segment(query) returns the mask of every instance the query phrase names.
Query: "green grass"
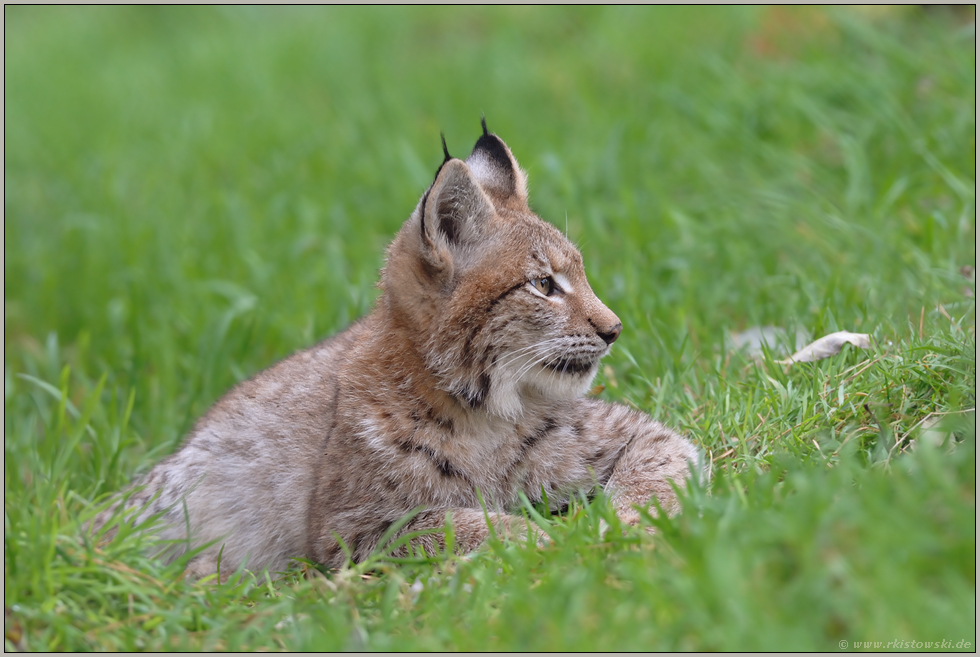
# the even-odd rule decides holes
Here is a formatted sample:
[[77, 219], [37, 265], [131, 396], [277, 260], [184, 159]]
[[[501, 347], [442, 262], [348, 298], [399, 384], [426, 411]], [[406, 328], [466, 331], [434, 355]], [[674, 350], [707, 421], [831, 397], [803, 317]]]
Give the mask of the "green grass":
[[[302, 649], [452, 650], [836, 650], [845, 642], [975, 641], [975, 433], [975, 35], [972, 13], [790, 9], [357, 9], [5, 8], [4, 60], [4, 530], [5, 648], [33, 650]], [[679, 518], [657, 521], [658, 535], [621, 530], [603, 499], [575, 503], [564, 518], [542, 520], [555, 542], [546, 549], [495, 543], [473, 555], [397, 564], [383, 559], [330, 574], [304, 567], [282, 579], [247, 575], [223, 586], [183, 582], [180, 569], [147, 559], [137, 533], [95, 547], [79, 529], [99, 501], [175, 448], [196, 417], [236, 381], [337, 330], [370, 309], [385, 245], [411, 211], [441, 160], [440, 130], [454, 155], [466, 155], [478, 135], [481, 112], [530, 174], [532, 206], [580, 245], [595, 292], [623, 319], [625, 331], [600, 378], [605, 398], [631, 403], [686, 431], [713, 459], [710, 489], [691, 489]], [[732, 350], [730, 334], [762, 324], [821, 335], [843, 329], [873, 334], [875, 347], [787, 368], [768, 350], [760, 361]], [[614, 528], [599, 538], [602, 517]]]

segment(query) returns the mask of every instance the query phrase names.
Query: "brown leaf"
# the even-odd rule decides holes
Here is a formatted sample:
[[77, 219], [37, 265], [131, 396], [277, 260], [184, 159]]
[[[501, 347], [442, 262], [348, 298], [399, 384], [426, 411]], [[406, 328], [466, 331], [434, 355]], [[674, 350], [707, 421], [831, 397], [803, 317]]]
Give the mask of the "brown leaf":
[[21, 624], [14, 614], [13, 610], [9, 607], [5, 605], [4, 609], [5, 613], [5, 640], [9, 641], [19, 650], [24, 650], [24, 645], [22, 644], [23, 634], [23, 629]]

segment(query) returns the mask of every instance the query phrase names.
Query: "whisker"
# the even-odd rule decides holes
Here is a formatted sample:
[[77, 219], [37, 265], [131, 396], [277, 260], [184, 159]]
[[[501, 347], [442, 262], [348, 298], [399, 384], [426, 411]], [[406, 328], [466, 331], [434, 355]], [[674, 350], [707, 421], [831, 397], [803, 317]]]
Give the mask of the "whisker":
[[551, 343], [562, 341], [564, 337], [559, 337], [547, 339], [523, 348], [506, 355], [506, 360], [502, 360], [495, 363], [488, 364], [481, 373], [486, 373], [492, 367], [505, 367], [525, 356], [531, 355], [533, 359], [535, 351], [551, 347]]
[[549, 349], [540, 353], [522, 366], [515, 375], [515, 380], [518, 380], [535, 366], [544, 362], [554, 354], [555, 350], [549, 347]]

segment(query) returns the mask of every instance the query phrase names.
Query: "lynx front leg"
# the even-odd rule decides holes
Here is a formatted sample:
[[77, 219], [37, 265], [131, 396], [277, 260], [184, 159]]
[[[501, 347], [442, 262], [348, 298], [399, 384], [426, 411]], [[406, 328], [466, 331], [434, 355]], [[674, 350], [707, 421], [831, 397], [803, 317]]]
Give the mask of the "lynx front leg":
[[621, 445], [615, 462], [598, 464], [597, 470], [605, 465], [605, 472], [597, 472], [621, 520], [633, 526], [640, 521], [640, 513], [636, 507], [649, 509], [650, 513], [657, 513], [651, 502], [655, 498], [665, 513], [672, 515], [680, 510], [679, 502], [671, 483], [681, 487], [690, 476], [692, 462], [696, 473], [700, 471], [700, 458], [697, 450], [689, 441], [643, 414], [618, 405], [600, 403], [592, 408], [594, 418], [604, 425], [598, 443], [606, 446]]
[[[329, 567], [342, 568], [348, 561], [348, 555], [356, 562], [363, 562], [379, 551], [395, 557], [407, 557], [421, 548], [430, 556], [446, 550], [446, 519], [448, 511], [454, 534], [454, 551], [459, 554], [470, 552], [480, 547], [490, 535], [488, 520], [497, 536], [517, 540], [526, 540], [528, 528], [525, 518], [496, 512], [485, 512], [479, 508], [431, 509], [424, 510], [415, 516], [390, 539], [382, 541], [395, 520], [378, 518], [372, 519], [359, 515], [326, 529], [313, 538], [307, 552], [315, 561]], [[422, 533], [395, 548], [388, 547], [399, 538], [417, 532]], [[540, 542], [547, 539], [533, 524], [530, 529]]]
[[664, 512], [672, 516], [680, 510], [679, 502], [671, 483], [681, 487], [691, 474], [691, 462], [698, 464], [698, 454], [689, 442], [660, 425], [651, 422], [648, 431], [637, 434], [618, 461], [608, 482], [606, 488], [621, 520], [633, 526], [639, 522], [640, 514], [636, 507], [642, 508], [650, 504], [649, 511], [654, 515], [657, 511], [652, 505], [652, 498], [656, 498]]
[[[448, 511], [454, 535], [454, 551], [458, 554], [463, 554], [477, 549], [489, 538], [491, 525], [496, 536], [524, 542], [530, 529], [539, 543], [548, 539], [535, 525], [529, 525], [523, 517], [477, 509], [461, 508]], [[400, 534], [429, 530], [442, 530], [446, 525], [447, 509], [423, 511], [409, 522]], [[423, 548], [429, 555], [446, 549], [446, 534], [440, 531], [412, 538], [410, 542], [412, 549]], [[393, 556], [407, 556], [409, 551], [404, 545], [393, 553]]]

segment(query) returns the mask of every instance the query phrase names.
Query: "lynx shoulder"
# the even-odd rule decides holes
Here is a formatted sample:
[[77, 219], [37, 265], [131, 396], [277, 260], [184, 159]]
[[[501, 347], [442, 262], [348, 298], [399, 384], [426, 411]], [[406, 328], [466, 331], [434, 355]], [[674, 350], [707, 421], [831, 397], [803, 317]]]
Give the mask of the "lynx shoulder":
[[[143, 516], [162, 513], [161, 538], [183, 540], [174, 545], [210, 545], [190, 563], [194, 575], [214, 574], [220, 552], [223, 572], [237, 568], [283, 570], [292, 557], [305, 557], [332, 567], [345, 564], [348, 550], [356, 561], [370, 556], [391, 526], [422, 506], [401, 532], [442, 528], [450, 518], [458, 550], [473, 550], [488, 536], [488, 520], [507, 535], [525, 531], [524, 521], [507, 514], [519, 506], [520, 495], [562, 506], [576, 491], [604, 487], [623, 521], [635, 524], [654, 498], [670, 514], [679, 508], [671, 481], [681, 485], [699, 456], [690, 442], [633, 409], [582, 397], [622, 328], [619, 318], [595, 296], [586, 278], [580, 253], [560, 232], [528, 208], [526, 179], [508, 147], [484, 125], [482, 134], [466, 161], [446, 156], [432, 183], [389, 247], [381, 279], [381, 294], [372, 312], [339, 335], [288, 358], [233, 388], [198, 421], [179, 450], [140, 479], [125, 503]], [[417, 546], [433, 549], [444, 537], [433, 532], [414, 541]], [[96, 521], [104, 525], [112, 510]]]

